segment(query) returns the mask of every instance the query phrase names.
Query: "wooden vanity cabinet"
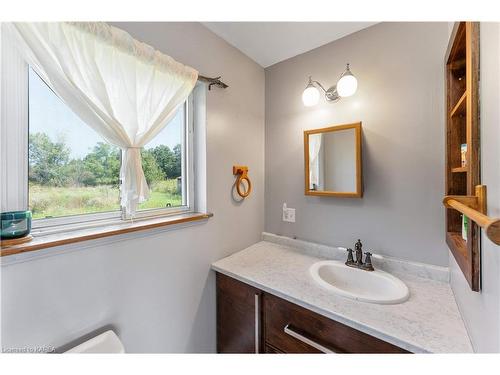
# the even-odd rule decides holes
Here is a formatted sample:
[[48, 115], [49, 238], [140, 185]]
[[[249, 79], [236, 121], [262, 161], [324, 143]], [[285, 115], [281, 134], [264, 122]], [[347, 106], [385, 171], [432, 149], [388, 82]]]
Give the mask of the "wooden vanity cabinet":
[[217, 352], [222, 353], [329, 353], [408, 353], [407, 351], [381, 340], [277, 297], [217, 272]]

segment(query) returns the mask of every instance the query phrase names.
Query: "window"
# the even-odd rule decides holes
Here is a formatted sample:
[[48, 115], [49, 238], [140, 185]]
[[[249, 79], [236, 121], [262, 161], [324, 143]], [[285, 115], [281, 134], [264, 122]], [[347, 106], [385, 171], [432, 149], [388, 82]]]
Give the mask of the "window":
[[[119, 194], [120, 149], [108, 143], [77, 117], [43, 81], [33, 70], [29, 68], [29, 145], [28, 149], [29, 171], [29, 206], [35, 220], [107, 212], [120, 211]], [[162, 209], [185, 208], [187, 204], [187, 189], [183, 186], [186, 174], [186, 106], [182, 106], [170, 123], [141, 151], [143, 168], [150, 191], [150, 198], [138, 206], [138, 212], [154, 214], [153, 210]]]
[[114, 211], [120, 211], [119, 192], [120, 150], [109, 144], [76, 116], [50, 89], [33, 70], [29, 68], [29, 111], [28, 186], [29, 207], [35, 219]]
[[185, 140], [186, 136], [186, 106], [183, 106], [165, 128], [148, 144], [144, 148], [141, 153], [143, 168], [148, 185], [150, 188], [150, 196], [147, 201], [139, 205], [139, 210], [156, 209], [175, 207], [181, 207], [186, 205], [186, 191], [184, 182], [186, 174]]
[[[28, 206], [32, 211], [34, 219], [32, 223], [33, 233], [55, 233], [86, 227], [113, 225], [128, 218], [120, 208], [120, 182], [121, 150], [109, 143], [76, 115], [21, 57], [3, 31], [0, 45], [2, 71], [0, 79], [1, 87], [0, 162], [0, 197], [1, 211], [25, 210]], [[141, 150], [143, 168], [150, 191], [150, 198], [139, 205], [134, 218], [160, 217], [164, 215], [205, 210], [205, 126], [205, 85], [199, 84], [163, 130]], [[199, 178], [195, 189], [195, 159]], [[197, 136], [194, 136], [195, 123]], [[201, 152], [194, 152], [194, 147]]]
[[[120, 207], [120, 180], [119, 176], [121, 157], [119, 148], [108, 143], [69, 109], [65, 104], [25, 62], [8, 43], [2, 43], [2, 91], [11, 95], [2, 95], [1, 152], [1, 211], [30, 209], [33, 214], [33, 228], [45, 231], [59, 231], [60, 225], [78, 226], [84, 223], [91, 225], [97, 220], [114, 221], [126, 218]], [[193, 100], [191, 96], [162, 131], [141, 150], [143, 168], [150, 191], [150, 198], [139, 205], [135, 217], [140, 218], [190, 211], [194, 209], [194, 182], [192, 114]]]

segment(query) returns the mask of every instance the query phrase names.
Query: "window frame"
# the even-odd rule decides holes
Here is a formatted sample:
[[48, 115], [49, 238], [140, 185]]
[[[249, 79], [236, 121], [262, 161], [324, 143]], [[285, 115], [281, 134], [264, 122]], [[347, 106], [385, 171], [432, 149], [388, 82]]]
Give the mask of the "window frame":
[[0, 25], [1, 37], [0, 41], [1, 49], [1, 106], [0, 111], [1, 115], [0, 132], [1, 182], [0, 186], [1, 194], [1, 211], [22, 210], [27, 207], [28, 197], [28, 185], [20, 182], [28, 180], [28, 163], [18, 157], [21, 153], [27, 155], [28, 149], [28, 134], [25, 130], [28, 125], [28, 111], [23, 109], [28, 109], [28, 66], [13, 45], [12, 41], [4, 30], [4, 25]]
[[[2, 112], [1, 127], [2, 140], [0, 144], [2, 161], [2, 184], [1, 188], [2, 210], [25, 210], [29, 205], [29, 184], [28, 180], [29, 160], [28, 140], [29, 136], [29, 65], [19, 54], [2, 31], [2, 65], [1, 88], [3, 93], [9, 92], [15, 95], [2, 95], [1, 108]], [[134, 220], [140, 220], [193, 212], [195, 207], [194, 148], [194, 96], [192, 92], [184, 104], [184, 130], [182, 138], [182, 166], [181, 178], [186, 182], [182, 184], [182, 205], [175, 207], [138, 210], [134, 216], [127, 215], [123, 209], [112, 211], [34, 219], [32, 223], [32, 234], [50, 234], [105, 225], [112, 225]], [[16, 119], [15, 126], [8, 126], [12, 119]]]

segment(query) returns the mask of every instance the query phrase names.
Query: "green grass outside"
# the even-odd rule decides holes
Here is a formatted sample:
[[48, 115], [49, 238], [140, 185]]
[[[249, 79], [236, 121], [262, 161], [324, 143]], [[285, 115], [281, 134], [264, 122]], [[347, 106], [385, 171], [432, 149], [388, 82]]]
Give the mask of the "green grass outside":
[[[49, 217], [57, 217], [119, 210], [119, 188], [112, 186], [61, 187], [55, 187], [30, 184], [29, 191], [29, 205], [34, 219]], [[150, 198], [145, 202], [139, 205], [138, 209], [165, 208], [169, 202], [171, 207], [180, 206], [182, 202], [181, 194], [177, 192], [177, 181], [173, 179], [153, 183], [151, 187]]]

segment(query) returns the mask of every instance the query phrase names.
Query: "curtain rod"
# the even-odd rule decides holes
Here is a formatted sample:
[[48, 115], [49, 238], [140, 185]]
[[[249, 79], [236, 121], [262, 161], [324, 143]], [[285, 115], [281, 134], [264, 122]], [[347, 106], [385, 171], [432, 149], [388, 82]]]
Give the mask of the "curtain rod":
[[198, 81], [200, 81], [208, 83], [208, 90], [211, 90], [212, 86], [214, 86], [214, 85], [223, 89], [230, 87], [219, 79], [222, 77], [220, 76], [213, 78], [207, 77], [202, 75], [198, 75]]

